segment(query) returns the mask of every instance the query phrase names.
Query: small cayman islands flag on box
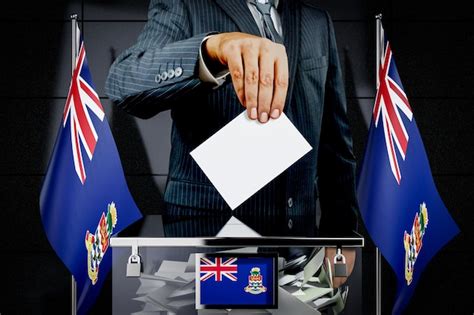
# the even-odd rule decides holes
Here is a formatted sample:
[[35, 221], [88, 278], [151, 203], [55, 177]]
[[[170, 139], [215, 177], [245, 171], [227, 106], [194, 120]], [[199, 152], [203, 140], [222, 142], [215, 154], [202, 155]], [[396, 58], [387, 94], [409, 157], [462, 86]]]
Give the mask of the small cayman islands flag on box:
[[265, 255], [233, 254], [229, 256], [224, 256], [216, 254], [212, 255], [196, 254], [196, 308], [216, 308], [220, 309], [233, 308], [273, 308], [277, 307], [276, 272], [276, 255]]

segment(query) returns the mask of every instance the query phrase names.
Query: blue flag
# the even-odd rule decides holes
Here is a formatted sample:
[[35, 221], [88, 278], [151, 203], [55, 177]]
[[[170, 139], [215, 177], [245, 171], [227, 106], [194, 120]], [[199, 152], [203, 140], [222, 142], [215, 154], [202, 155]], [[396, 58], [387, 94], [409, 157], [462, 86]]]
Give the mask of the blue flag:
[[112, 256], [109, 247], [110, 237], [140, 218], [141, 214], [128, 190], [119, 156], [99, 98], [93, 86], [89, 70], [82, 38], [77, 38], [79, 49], [61, 124], [53, 152], [44, 181], [40, 197], [40, 209], [43, 225], [49, 241], [58, 255], [73, 275], [77, 283], [77, 302], [78, 314], [85, 314], [95, 300], [111, 267]]
[[196, 290], [197, 295], [196, 302], [197, 308], [205, 307], [218, 308], [274, 308], [277, 306], [276, 275], [276, 256], [245, 257], [241, 255], [232, 257], [214, 256], [197, 257], [199, 260], [196, 279], [197, 279]]
[[451, 239], [459, 233], [459, 229], [449, 214], [438, 193], [432, 177], [428, 160], [411, 108], [401, 82], [392, 53], [390, 43], [382, 38], [384, 44], [383, 55], [380, 61], [379, 84], [369, 132], [368, 141], [358, 183], [358, 196], [361, 214], [369, 234], [396, 274], [398, 284], [395, 304], [392, 311], [393, 314], [400, 314], [407, 305], [414, 291], [423, 270], [434, 255]]

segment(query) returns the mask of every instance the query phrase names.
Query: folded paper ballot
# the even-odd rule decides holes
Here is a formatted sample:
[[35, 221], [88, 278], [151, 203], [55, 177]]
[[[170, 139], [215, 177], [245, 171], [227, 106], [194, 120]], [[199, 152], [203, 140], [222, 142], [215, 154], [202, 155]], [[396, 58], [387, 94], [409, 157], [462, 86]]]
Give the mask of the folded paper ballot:
[[230, 207], [233, 210], [311, 150], [312, 148], [284, 113], [279, 118], [263, 124], [255, 120], [249, 119], [245, 111], [191, 152], [191, 155]]
[[306, 303], [309, 302], [314, 301], [328, 294], [333, 292], [333, 288], [320, 288], [316, 287], [314, 288], [310, 288], [303, 291], [303, 295], [298, 297], [300, 300]]
[[323, 263], [325, 256], [325, 250], [319, 250], [317, 254], [306, 264], [303, 270], [304, 270], [304, 275], [303, 284], [306, 284], [316, 273], [321, 267]]

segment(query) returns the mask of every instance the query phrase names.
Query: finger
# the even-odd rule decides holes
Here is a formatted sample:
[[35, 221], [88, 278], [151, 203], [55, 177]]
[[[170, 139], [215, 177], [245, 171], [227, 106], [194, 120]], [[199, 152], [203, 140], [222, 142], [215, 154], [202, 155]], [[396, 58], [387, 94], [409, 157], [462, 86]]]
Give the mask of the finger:
[[259, 121], [263, 123], [267, 122], [270, 114], [270, 110], [272, 99], [273, 94], [274, 78], [274, 69], [275, 57], [271, 54], [269, 49], [264, 45], [260, 51], [259, 62], [259, 74], [258, 97], [258, 109]]
[[228, 48], [227, 55], [227, 64], [231, 76], [234, 89], [239, 100], [242, 105], [245, 106], [244, 97], [245, 99], [244, 90], [244, 71], [242, 59], [241, 52], [237, 45], [233, 45]]
[[247, 109], [250, 119], [256, 119], [258, 110], [257, 109], [258, 105], [257, 101], [258, 89], [258, 76], [259, 72], [258, 65], [258, 50], [256, 49], [254, 41], [248, 41], [244, 46], [242, 56], [243, 56], [244, 70], [244, 83], [245, 105]]
[[271, 117], [275, 119], [278, 118], [283, 111], [285, 104], [287, 93], [289, 76], [288, 67], [288, 60], [286, 52], [283, 45], [276, 59], [274, 73], [274, 85], [272, 102], [271, 107]]

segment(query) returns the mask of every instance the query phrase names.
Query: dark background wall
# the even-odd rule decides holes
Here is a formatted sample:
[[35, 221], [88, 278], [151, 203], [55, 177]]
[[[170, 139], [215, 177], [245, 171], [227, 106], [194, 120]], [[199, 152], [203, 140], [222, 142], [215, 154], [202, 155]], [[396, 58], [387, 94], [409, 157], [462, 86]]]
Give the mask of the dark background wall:
[[[144, 215], [159, 213], [168, 165], [170, 118], [167, 112], [145, 121], [135, 119], [112, 107], [104, 92], [104, 84], [108, 68], [115, 57], [134, 42], [145, 22], [148, 1], [108, 1], [79, 0], [61, 2], [17, 1], [4, 5], [0, 11], [2, 82], [0, 86], [1, 151], [0, 176], [0, 241], [0, 314], [67, 314], [69, 306], [69, 274], [52, 250], [43, 233], [38, 210], [39, 193], [59, 125], [70, 81], [70, 14], [77, 12], [84, 37], [93, 78], [104, 105], [122, 160], [130, 189]], [[435, 180], [440, 193], [463, 232], [439, 253], [425, 271], [406, 314], [470, 314], [474, 313], [472, 262], [474, 258], [473, 244], [474, 168], [473, 130], [474, 112], [474, 12], [468, 8], [468, 2], [454, 0], [440, 5], [430, 1], [388, 0], [321, 0], [319, 5], [331, 13], [335, 23], [340, 55], [343, 65], [356, 155], [361, 161], [367, 134], [367, 125], [374, 99], [374, 50], [374, 14], [383, 12], [386, 32], [392, 42], [395, 58], [428, 153]], [[362, 257], [364, 272], [364, 314], [374, 314], [374, 246], [369, 240]], [[394, 295], [395, 280], [388, 266], [383, 264], [383, 313], [388, 315]], [[108, 313], [111, 296], [109, 280], [93, 313]]]

